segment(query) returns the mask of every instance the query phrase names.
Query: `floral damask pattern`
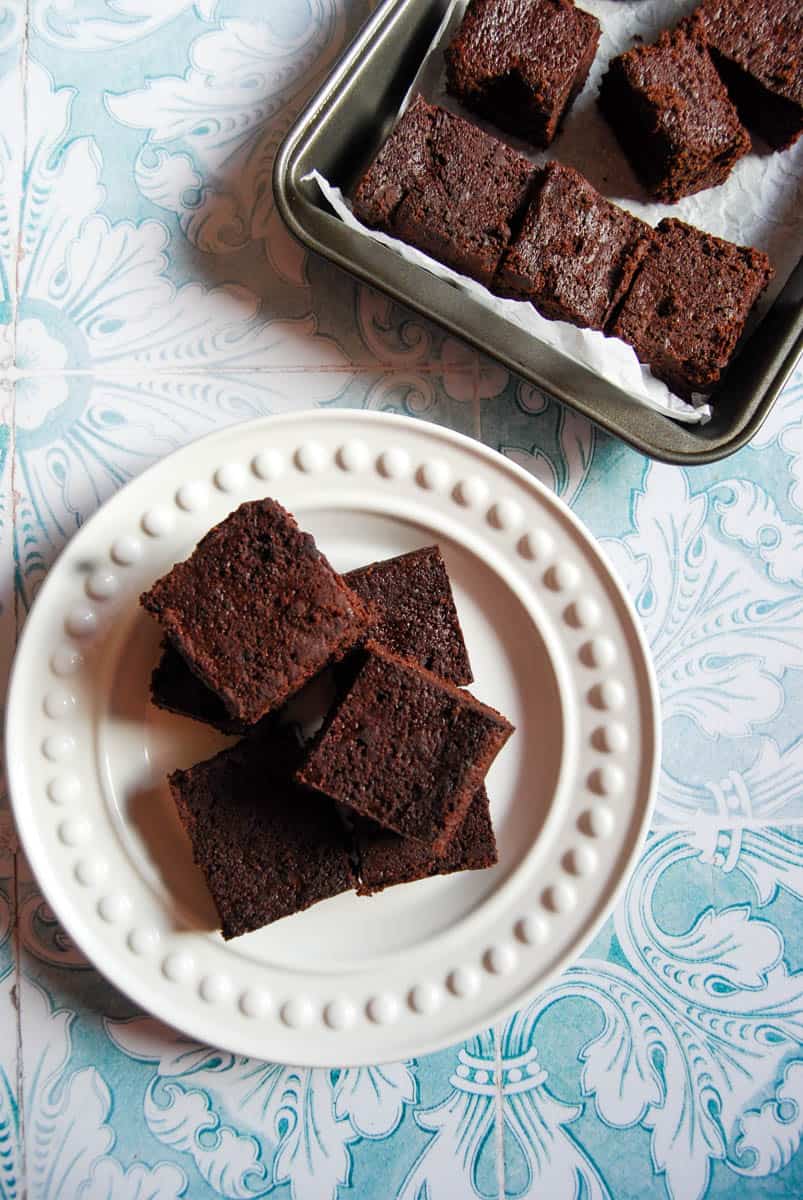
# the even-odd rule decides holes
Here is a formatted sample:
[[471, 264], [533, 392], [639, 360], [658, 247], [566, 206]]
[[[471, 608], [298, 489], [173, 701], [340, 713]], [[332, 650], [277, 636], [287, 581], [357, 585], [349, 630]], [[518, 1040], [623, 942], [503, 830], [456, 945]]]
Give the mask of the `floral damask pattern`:
[[[383, 1139], [392, 1135], [402, 1119], [404, 1108], [416, 1099], [416, 1078], [408, 1063], [335, 1072], [281, 1067], [227, 1054], [188, 1041], [178, 1033], [166, 1038], [165, 1028], [148, 1017], [106, 1024], [110, 1038], [125, 1054], [157, 1065], [145, 1097], [144, 1110], [149, 1129], [161, 1141], [190, 1155], [205, 1181], [222, 1194], [239, 1199], [263, 1194], [267, 1186], [289, 1183], [293, 1200], [314, 1200], [321, 1196], [336, 1196], [340, 1185], [347, 1183], [351, 1170], [350, 1145], [361, 1138]], [[216, 1135], [212, 1147], [207, 1136], [211, 1131]]]
[[[715, 545], [707, 526], [710, 503], [707, 494], [693, 494], [683, 473], [654, 464], [646, 470], [643, 487], [634, 494], [632, 514], [635, 532], [617, 540], [606, 539], [603, 545], [633, 594], [651, 644], [662, 695], [664, 720], [685, 715], [710, 737], [726, 734], [741, 736], [772, 719], [783, 705], [782, 677], [788, 670], [803, 668], [803, 645], [795, 634], [803, 611], [803, 592], [776, 584], [772, 564], [767, 565], [760, 538], [753, 538], [752, 507], [761, 488], [740, 489], [720, 525], [728, 539]], [[744, 552], [744, 546], [757, 548], [759, 561]], [[788, 566], [793, 555], [788, 553], [783, 556]], [[784, 537], [776, 522], [779, 542]]]
[[217, 0], [164, 0], [159, 5], [150, 0], [127, 0], [123, 3], [108, 5], [101, 2], [83, 5], [76, 0], [34, 0], [29, 7], [29, 16], [33, 29], [44, 39], [53, 44], [83, 51], [107, 51], [115, 47], [136, 42], [161, 29], [182, 13], [194, 8], [200, 18], [212, 22], [218, 5]]
[[559, 494], [591, 527], [635, 599], [655, 659], [663, 707], [665, 748], [654, 831], [615, 915], [576, 964], [523, 1012], [463, 1045], [420, 1060], [354, 1070], [312, 1071], [257, 1062], [195, 1043], [141, 1013], [100, 978], [63, 931], [31, 879], [0, 799], [0, 1197], [4, 1200], [212, 1200], [273, 1195], [300, 1200], [535, 1200], [766, 1198], [803, 1195], [803, 946], [799, 934], [803, 884], [803, 369], [798, 371], [748, 449], [720, 464], [690, 472], [649, 463], [456, 340], [301, 251], [277, 220], [269, 178], [275, 149], [295, 114], [375, 4], [360, 0], [15, 0], [0, 6], [0, 614], [4, 661], [35, 590], [60, 547], [107, 495], [160, 456], [200, 434], [262, 412], [338, 404], [404, 412], [479, 436]]
[[[21, 1106], [25, 1116], [25, 1155], [28, 1195], [40, 1197], [74, 1197], [78, 1200], [110, 1198], [125, 1200], [175, 1200], [186, 1193], [187, 1177], [179, 1165], [165, 1161], [149, 1166], [136, 1162], [125, 1168], [113, 1154], [115, 1136], [108, 1119], [112, 1108], [112, 1095], [108, 1084], [94, 1067], [72, 1068], [70, 1060], [72, 1047], [71, 1028], [76, 1014], [66, 1009], [53, 1009], [44, 990], [31, 981], [25, 987], [22, 1032], [27, 1044], [36, 1050], [28, 1062]], [[0, 1176], [4, 1196], [22, 1195], [22, 1148], [18, 1121], [6, 1143], [5, 1176]], [[5, 1091], [12, 1084], [3, 1067]], [[8, 975], [0, 985], [6, 990], [12, 982]]]
[[[504, 1054], [519, 1055], [524, 1047], [537, 1044], [540, 1016], [566, 999], [586, 998], [600, 1009], [604, 1027], [581, 1048], [581, 1095], [593, 1102], [598, 1118], [611, 1128], [626, 1129], [639, 1125], [650, 1132], [651, 1163], [670, 1196], [699, 1200], [707, 1193], [714, 1161], [723, 1163], [736, 1175], [757, 1179], [780, 1171], [790, 1164], [803, 1134], [803, 974], [787, 965], [783, 933], [770, 920], [755, 916], [750, 902], [706, 907], [679, 933], [665, 927], [657, 910], [656, 893], [665, 879], [689, 862], [707, 863], [726, 875], [738, 870], [750, 883], [757, 906], [770, 905], [782, 888], [799, 902], [803, 899], [803, 867], [800, 842], [788, 833], [768, 830], [724, 830], [714, 841], [678, 832], [651, 839], [613, 921], [620, 958], [616, 961], [582, 960], [528, 1009], [512, 1019], [507, 1028]], [[540, 1111], [547, 1088], [526, 1098], [507, 1097], [505, 1120], [523, 1125], [520, 1108]], [[532, 1163], [533, 1193], [550, 1177], [528, 1139], [518, 1137], [522, 1156]]]
[[308, 0], [309, 14], [301, 26], [270, 21], [227, 20], [191, 43], [189, 67], [183, 76], [149, 80], [144, 88], [120, 94], [107, 92], [104, 100], [111, 115], [124, 124], [147, 131], [148, 137], [134, 164], [135, 181], [142, 195], [161, 208], [174, 213], [187, 240], [202, 251], [226, 255], [259, 240], [276, 270], [288, 283], [305, 284], [304, 257], [276, 215], [271, 184], [272, 162], [277, 148], [304, 96], [341, 49], [345, 30], [345, 11], [332, 0]]

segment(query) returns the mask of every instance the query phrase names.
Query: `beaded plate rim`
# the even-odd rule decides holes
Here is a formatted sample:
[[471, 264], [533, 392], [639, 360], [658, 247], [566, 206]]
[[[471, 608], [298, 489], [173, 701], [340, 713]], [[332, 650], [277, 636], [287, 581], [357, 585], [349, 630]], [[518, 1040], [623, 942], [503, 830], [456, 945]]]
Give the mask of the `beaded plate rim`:
[[[660, 749], [657, 685], [634, 606], [592, 538], [564, 504], [514, 462], [462, 434], [409, 417], [350, 410], [282, 414], [227, 427], [177, 450], [113, 495], [72, 539], [40, 589], [18, 646], [10, 687], [6, 738], [10, 792], [20, 836], [43, 891], [71, 937], [108, 977], [141, 1006], [193, 1036], [236, 1052], [301, 1065], [341, 1066], [412, 1057], [456, 1042], [524, 1004], [576, 955], [609, 914], [643, 844], [655, 796]], [[264, 493], [282, 500], [302, 480], [343, 504], [347, 496], [376, 512], [408, 516], [426, 508], [509, 574], [511, 584], [537, 594], [562, 650], [561, 691], [571, 698], [565, 764], [561, 764], [561, 810], [551, 833], [556, 851], [547, 875], [501, 888], [463, 932], [402, 956], [375, 980], [324, 971], [312, 978], [230, 954], [222, 941], [167, 927], [123, 867], [92, 798], [100, 786], [82, 757], [90, 733], [85, 662], [132, 599], [131, 577], [148, 579], [149, 561], [181, 535], [182, 521], [221, 519], [213, 510]], [[634, 744], [622, 711], [639, 727]], [[74, 567], [78, 561], [93, 564], [82, 576]]]

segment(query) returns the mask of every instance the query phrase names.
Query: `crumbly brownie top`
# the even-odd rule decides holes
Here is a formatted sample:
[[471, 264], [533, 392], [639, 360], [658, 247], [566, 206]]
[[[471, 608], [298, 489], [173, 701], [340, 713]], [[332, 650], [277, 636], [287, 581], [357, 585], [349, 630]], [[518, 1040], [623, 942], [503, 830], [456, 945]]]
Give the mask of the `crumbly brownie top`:
[[506, 254], [496, 282], [502, 292], [530, 300], [548, 317], [599, 330], [603, 329], [619, 299], [625, 293], [653, 235], [651, 227], [602, 197], [578, 171], [555, 162], [547, 163], [524, 218], [522, 228]]
[[611, 331], [633, 345], [642, 361], [650, 363], [654, 370], [681, 394], [707, 391], [714, 384], [731, 357], [753, 304], [767, 285], [773, 273], [768, 257], [760, 251], [722, 240], [675, 219], [661, 220], [656, 235]]
[[471, 668], [445, 564], [438, 546], [430, 546], [404, 555], [373, 563], [344, 575], [349, 587], [373, 607], [380, 617], [371, 627], [369, 637], [401, 656], [415, 661], [453, 683], [461, 685], [472, 682]]
[[367, 643], [364, 661], [348, 691], [330, 716], [297, 778], [396, 832], [428, 843], [436, 855], [443, 852], [485, 777], [490, 764], [512, 732], [512, 726], [499, 713], [424, 669], [399, 658], [374, 643]]
[[433, 855], [429, 847], [419, 841], [404, 837], [383, 828], [367, 818], [357, 817], [354, 823], [354, 837], [359, 866], [360, 883], [357, 890], [360, 895], [369, 895], [389, 886], [462, 871], [488, 868], [499, 861], [486, 791], [483, 786], [472, 800], [462, 823], [456, 831], [442, 856]]
[[161, 658], [151, 676], [151, 696], [155, 706], [179, 715], [191, 717], [229, 734], [243, 733], [249, 726], [229, 716], [225, 706], [218, 696], [196, 677], [181, 655], [169, 640], [165, 638]]
[[803, 107], [803, 5], [800, 0], [704, 0], [701, 9], [704, 19], [706, 37], [711, 47], [734, 61], [771, 91]]
[[528, 160], [472, 124], [443, 109], [428, 105], [419, 95], [409, 107], [357, 187], [354, 198], [354, 210], [359, 219], [403, 238], [452, 266], [483, 281], [491, 277], [510, 238], [510, 226], [524, 202], [533, 169]]
[[741, 126], [738, 115], [714, 66], [697, 22], [685, 21], [673, 31], [664, 31], [653, 44], [636, 46], [614, 60], [609, 69], [620, 72], [632, 89], [639, 93], [641, 105], [647, 110], [654, 133], [678, 151], [691, 146], [696, 156], [713, 156], [736, 141], [742, 142], [743, 152], [749, 149], [749, 138]]
[[272, 499], [245, 503], [204, 537], [188, 560], [177, 565], [141, 597], [141, 604], [159, 620], [196, 675], [221, 698], [230, 717], [249, 725], [280, 705], [329, 662], [343, 656], [364, 634], [372, 616], [331, 567], [309, 534], [300, 531], [293, 517]]
[[327, 798], [304, 792], [292, 779], [303, 754], [290, 730], [263, 726], [258, 734], [189, 769], [172, 773], [169, 782], [179, 814], [192, 842], [194, 860], [202, 870], [220, 916], [223, 938], [232, 938], [299, 911], [354, 886], [355, 880], [348, 840], [334, 805]]
[[538, 106], [546, 110], [561, 110], [583, 58], [587, 56], [589, 39], [593, 38], [595, 48], [599, 33], [599, 23], [592, 15], [578, 8], [569, 0], [472, 0], [454, 39], [446, 52], [450, 91], [458, 95], [469, 93], [515, 72], [529, 87]]

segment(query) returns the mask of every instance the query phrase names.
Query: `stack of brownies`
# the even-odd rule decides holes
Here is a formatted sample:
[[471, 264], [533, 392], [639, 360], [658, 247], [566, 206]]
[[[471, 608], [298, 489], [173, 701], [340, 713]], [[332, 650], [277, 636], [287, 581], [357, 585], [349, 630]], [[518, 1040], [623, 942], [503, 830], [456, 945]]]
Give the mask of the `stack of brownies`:
[[[472, 675], [445, 565], [437, 547], [429, 547], [339, 576], [289, 513], [271, 499], [244, 504], [205, 536], [188, 560], [177, 564], [140, 599], [166, 631], [165, 651], [151, 681], [154, 704], [244, 737], [208, 761], [170, 775], [172, 795], [217, 908], [224, 938], [236, 937], [351, 888], [365, 896], [391, 885], [495, 864], [496, 846], [484, 782], [489, 767], [513, 731], [509, 721], [464, 690]], [[306, 745], [282, 713], [288, 701], [319, 673], [333, 665], [336, 698], [319, 731]]]
[[[600, 195], [578, 171], [554, 161], [541, 167], [468, 121], [417, 96], [356, 187], [353, 212], [365, 224], [403, 240], [504, 297], [530, 302], [543, 316], [618, 337], [631, 345], [639, 359], [681, 397], [710, 392], [734, 353], [749, 313], [774, 274], [767, 256], [668, 217], [653, 228]], [[747, 127], [757, 130], [776, 150], [790, 146], [803, 131], [803, 7], [798, 0], [705, 0], [698, 12], [650, 45], [640, 45], [612, 60], [602, 81], [598, 103], [650, 197], [668, 203], [723, 182], [752, 144]], [[464, 107], [542, 149], [551, 143], [588, 74], [600, 37], [599, 21], [567, 0], [472, 0], [446, 54], [447, 88]]]

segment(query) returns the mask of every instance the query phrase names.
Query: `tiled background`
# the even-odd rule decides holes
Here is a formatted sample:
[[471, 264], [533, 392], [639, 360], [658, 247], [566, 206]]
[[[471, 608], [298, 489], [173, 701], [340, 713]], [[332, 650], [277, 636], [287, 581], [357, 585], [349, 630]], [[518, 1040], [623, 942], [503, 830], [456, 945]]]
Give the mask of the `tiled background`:
[[0, 817], [0, 1197], [39, 1200], [207, 1200], [272, 1195], [300, 1200], [526, 1200], [686, 1200], [803, 1196], [803, 941], [803, 374], [800, 370], [752, 446], [718, 466], [690, 471], [652, 465], [464, 346], [298, 249], [276, 218], [269, 181], [274, 150], [303, 101], [373, 6], [362, 0], [24, 0], [0, 3], [0, 586], [3, 674], [35, 589], [61, 546], [108, 494], [155, 459], [203, 432], [256, 414], [338, 404], [409, 413], [481, 437], [553, 487], [602, 539], [635, 598], [655, 656], [664, 707], [665, 752], [655, 829], [622, 904], [580, 962], [530, 1008], [468, 1045], [397, 1066], [340, 1072], [295, 1070], [243, 1059], [192, 1043], [137, 1011], [81, 958], [44, 904], [18, 850], [5, 802]]

